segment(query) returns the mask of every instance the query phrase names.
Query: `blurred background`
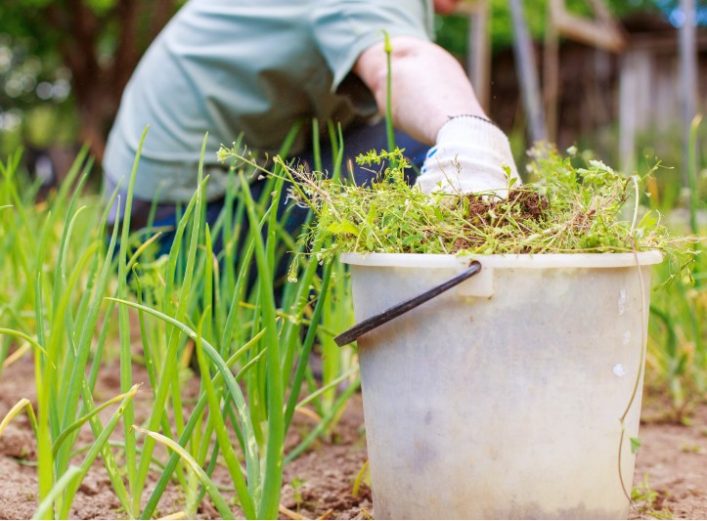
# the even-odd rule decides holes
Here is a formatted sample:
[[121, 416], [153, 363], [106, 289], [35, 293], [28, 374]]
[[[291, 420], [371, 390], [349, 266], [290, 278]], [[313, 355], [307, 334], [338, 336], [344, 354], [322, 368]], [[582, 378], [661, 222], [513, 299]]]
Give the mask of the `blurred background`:
[[[533, 140], [544, 139], [556, 142], [561, 149], [577, 143], [580, 148], [591, 148], [606, 162], [628, 171], [649, 169], [659, 157], [663, 164], [674, 168], [661, 174], [661, 193], [667, 206], [680, 205], [681, 190], [688, 184], [685, 164], [688, 130], [693, 117], [704, 110], [707, 92], [707, 40], [707, 0], [468, 0], [461, 4], [456, 15], [436, 18], [438, 41], [462, 61], [493, 119], [510, 135], [517, 158], [522, 164], [525, 150]], [[50, 184], [65, 172], [82, 143], [87, 143], [99, 160], [124, 87], [145, 48], [183, 2], [179, 0], [20, 0], [0, 3], [0, 153], [4, 155], [22, 145], [28, 169]]]

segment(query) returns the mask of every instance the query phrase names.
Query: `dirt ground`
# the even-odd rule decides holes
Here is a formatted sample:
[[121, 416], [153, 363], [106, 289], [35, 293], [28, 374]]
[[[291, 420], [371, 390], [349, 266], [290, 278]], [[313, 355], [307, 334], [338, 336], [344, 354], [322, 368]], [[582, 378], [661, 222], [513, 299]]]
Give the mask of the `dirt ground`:
[[[661, 416], [658, 400], [649, 400], [644, 407], [644, 420], [640, 434], [641, 443], [634, 482], [637, 492], [631, 515], [635, 519], [665, 518], [688, 519], [707, 519], [707, 405], [699, 406], [691, 416], [689, 426], [655, 420]], [[331, 439], [320, 442], [309, 452], [285, 468], [282, 502], [282, 518], [298, 518], [369, 519], [373, 514], [370, 491], [364, 484], [356, 497], [352, 494], [353, 483], [366, 461], [365, 439], [360, 397], [351, 400], [347, 411]], [[34, 465], [35, 443], [28, 422], [23, 417], [16, 419], [0, 438], [0, 519], [26, 519], [31, 517], [36, 507], [36, 482]], [[102, 465], [98, 463], [84, 482], [75, 501], [72, 517], [82, 519], [124, 518]], [[32, 365], [28, 360], [14, 365], [0, 377], [0, 418], [20, 399], [24, 397], [34, 401]], [[181, 495], [176, 489], [167, 489], [157, 515], [164, 516], [182, 510]], [[310, 420], [302, 415], [288, 437], [288, 446], [293, 446], [308, 429]], [[117, 393], [117, 378], [110, 375], [102, 379], [98, 399], [104, 399]], [[136, 402], [138, 421], [146, 414], [148, 397], [143, 393], [143, 397]], [[217, 512], [206, 501], [199, 513], [200, 518], [217, 518]], [[229, 487], [227, 474], [219, 469], [214, 477], [216, 482]], [[136, 380], [145, 376], [136, 368]], [[87, 433], [85, 442], [90, 442], [91, 436]], [[145, 488], [148, 494], [154, 482]]]
[[668, 518], [681, 519], [707, 519], [707, 405], [702, 405], [689, 415], [685, 425], [665, 420], [666, 409], [661, 397], [649, 396], [644, 404], [641, 427], [639, 433], [641, 444], [637, 457], [634, 479], [634, 489], [640, 493], [640, 497], [635, 498], [631, 517], [635, 519]]

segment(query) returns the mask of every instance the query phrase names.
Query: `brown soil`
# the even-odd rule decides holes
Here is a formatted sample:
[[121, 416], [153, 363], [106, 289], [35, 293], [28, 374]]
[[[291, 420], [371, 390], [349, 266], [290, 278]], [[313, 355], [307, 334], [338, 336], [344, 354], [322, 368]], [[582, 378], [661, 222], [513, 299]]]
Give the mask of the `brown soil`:
[[467, 231], [463, 236], [455, 241], [453, 252], [481, 245], [486, 239], [479, 235], [477, 228], [490, 228], [501, 229], [510, 224], [517, 234], [516, 226], [529, 230], [528, 226], [532, 222], [541, 222], [546, 220], [549, 207], [549, 201], [546, 197], [528, 188], [512, 189], [506, 201], [492, 200], [482, 196], [471, 194], [459, 199], [459, 203], [468, 207], [466, 214], [469, 223]]
[[[549, 201], [545, 196], [526, 188], [511, 190], [508, 195], [508, 199], [503, 201], [494, 200], [490, 201], [481, 196], [472, 194], [465, 196], [469, 204], [468, 217], [471, 222], [480, 221], [496, 220], [501, 227], [511, 216], [515, 221], [532, 220], [539, 221], [544, 218], [549, 207]], [[510, 215], [499, 215], [493, 211], [501, 208]]]
[[[695, 409], [689, 425], [651, 421], [641, 426], [640, 438], [642, 443], [638, 456], [634, 484], [640, 492], [632, 510], [631, 518], [647, 518], [669, 516], [685, 519], [707, 518], [707, 405]], [[351, 400], [345, 415], [332, 436], [286, 467], [282, 494], [283, 518], [301, 516], [305, 518], [368, 519], [372, 514], [370, 490], [363, 484], [358, 497], [352, 495], [353, 483], [366, 459], [365, 441], [360, 396]], [[0, 491], [0, 519], [29, 519], [36, 508], [35, 492], [36, 488], [35, 467], [31, 465], [35, 455], [34, 438], [23, 415], [17, 418], [0, 438], [0, 476], [4, 479]], [[77, 495], [72, 514], [73, 518], [92, 519], [124, 517], [100, 462], [92, 470]], [[34, 401], [32, 365], [30, 361], [22, 361], [11, 367], [0, 379], [0, 418], [23, 396]], [[162, 516], [180, 511], [182, 505], [180, 492], [172, 488], [166, 492], [157, 514]], [[311, 420], [301, 414], [288, 438], [288, 446], [294, 446], [311, 425]], [[99, 392], [101, 400], [116, 393], [118, 382], [112, 374], [102, 380]], [[218, 513], [205, 501], [198, 514], [202, 518], [215, 518]], [[142, 399], [137, 401], [138, 419], [145, 416], [148, 396], [144, 391]], [[220, 469], [214, 477], [216, 483], [228, 484], [228, 476]], [[656, 416], [655, 404], [644, 408], [644, 417]], [[146, 380], [144, 373], [137, 367], [135, 381]], [[146, 494], [154, 486], [153, 482], [147, 486]], [[92, 439], [87, 434], [86, 443]]]
[[653, 396], [643, 407], [643, 420], [639, 434], [641, 445], [638, 453], [633, 487], [642, 494], [634, 502], [631, 518], [647, 519], [658, 517], [671, 517], [675, 519], [707, 519], [707, 405], [703, 404], [695, 409], [682, 424], [666, 420], [666, 408], [662, 399]]

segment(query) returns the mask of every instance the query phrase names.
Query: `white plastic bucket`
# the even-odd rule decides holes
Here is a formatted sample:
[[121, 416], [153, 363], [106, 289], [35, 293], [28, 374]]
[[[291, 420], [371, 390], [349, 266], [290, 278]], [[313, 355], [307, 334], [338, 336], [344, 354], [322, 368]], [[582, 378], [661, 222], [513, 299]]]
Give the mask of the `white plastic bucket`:
[[[369, 460], [376, 518], [521, 518], [627, 518], [635, 458], [629, 440], [638, 435], [643, 367], [650, 294], [650, 266], [663, 260], [659, 251], [634, 254], [566, 254], [474, 256], [483, 265], [480, 274], [358, 339]], [[469, 265], [470, 259], [446, 255], [391, 254], [345, 254], [341, 261], [351, 265], [356, 320], [360, 322], [449, 279]]]

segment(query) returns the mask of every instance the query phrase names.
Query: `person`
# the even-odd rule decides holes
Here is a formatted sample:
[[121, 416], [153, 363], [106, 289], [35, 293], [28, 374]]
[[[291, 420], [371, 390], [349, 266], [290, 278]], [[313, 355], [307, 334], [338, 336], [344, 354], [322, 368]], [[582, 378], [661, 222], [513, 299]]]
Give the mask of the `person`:
[[[105, 193], [125, 192], [144, 126], [150, 126], [142, 151], [136, 178], [131, 226], [143, 226], [154, 201], [158, 226], [174, 224], [176, 206], [188, 202], [197, 187], [197, 170], [204, 134], [208, 131], [204, 170], [209, 173], [207, 219], [214, 220], [220, 209], [229, 175], [216, 158], [218, 148], [240, 136], [250, 149], [271, 154], [277, 152], [292, 125], [303, 121], [305, 128], [294, 141], [290, 156], [311, 162], [308, 126], [313, 121], [332, 121], [343, 126], [346, 157], [386, 146], [384, 125], [379, 116], [386, 111], [387, 58], [384, 47], [384, 31], [389, 34], [392, 47], [392, 114], [397, 143], [421, 172], [416, 182], [423, 191], [490, 192], [503, 196], [508, 185], [508, 175], [518, 177], [507, 138], [486, 116], [461, 65], [447, 52], [433, 42], [433, 9], [446, 14], [455, 8], [457, 0], [189, 0], [149, 47], [125, 89], [104, 157]], [[116, 202], [111, 212], [111, 221], [120, 220], [121, 209]], [[291, 215], [288, 230], [297, 226], [304, 218]], [[255, 181], [252, 189], [257, 196], [263, 182]], [[324, 166], [331, 165], [331, 157], [324, 154]], [[370, 174], [358, 168], [356, 178]]]

